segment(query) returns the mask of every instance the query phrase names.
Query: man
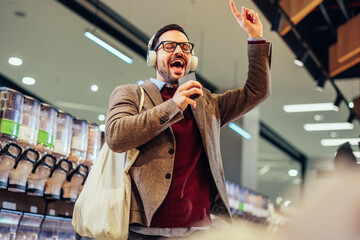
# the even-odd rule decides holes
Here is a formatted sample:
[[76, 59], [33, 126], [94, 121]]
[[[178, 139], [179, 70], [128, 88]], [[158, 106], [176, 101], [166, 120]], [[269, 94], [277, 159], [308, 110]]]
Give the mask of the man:
[[[231, 221], [220, 149], [220, 127], [246, 113], [268, 97], [270, 93], [270, 45], [262, 37], [262, 25], [256, 13], [243, 7], [240, 14], [231, 0], [230, 6], [234, 16], [249, 38], [248, 52], [249, 58], [248, 80], [243, 88], [234, 89], [223, 94], [212, 94], [197, 81], [188, 81], [179, 87], [178, 80], [194, 69], [193, 45], [189, 41], [185, 31], [178, 25], [168, 25], [159, 30], [149, 42], [149, 57], [150, 65], [154, 65], [157, 72], [156, 79], [146, 80], [142, 86], [145, 91], [145, 99], [143, 109], [139, 110], [141, 92], [139, 86], [132, 84], [116, 87], [110, 98], [106, 124], [106, 142], [112, 151], [121, 152], [136, 148], [141, 152], [130, 170], [132, 186], [129, 239], [157, 239], [163, 236], [167, 237], [186, 236], [198, 229], [208, 229], [211, 225], [210, 213], [221, 216]], [[190, 97], [195, 94], [200, 95], [195, 100]]]

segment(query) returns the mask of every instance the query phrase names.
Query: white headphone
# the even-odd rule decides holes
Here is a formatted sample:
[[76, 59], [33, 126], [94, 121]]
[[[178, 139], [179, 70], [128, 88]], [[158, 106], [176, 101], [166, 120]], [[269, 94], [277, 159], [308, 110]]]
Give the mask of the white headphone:
[[[154, 34], [149, 41], [148, 44], [147, 61], [147, 65], [150, 67], [152, 67], [156, 65], [157, 54], [155, 50], [151, 50], [151, 46], [152, 46], [155, 35], [156, 34]], [[193, 54], [195, 54], [194, 50], [192, 50], [191, 63], [190, 67], [190, 71], [195, 71], [197, 67], [198, 63], [198, 58]]]

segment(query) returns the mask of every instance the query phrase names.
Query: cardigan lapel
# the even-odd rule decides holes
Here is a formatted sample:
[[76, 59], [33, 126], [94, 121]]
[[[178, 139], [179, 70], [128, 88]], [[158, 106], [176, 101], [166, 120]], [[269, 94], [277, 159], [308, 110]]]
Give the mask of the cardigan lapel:
[[159, 90], [157, 86], [149, 80], [145, 80], [145, 82], [141, 85], [144, 89], [155, 106], [160, 104], [163, 103], [163, 99]]

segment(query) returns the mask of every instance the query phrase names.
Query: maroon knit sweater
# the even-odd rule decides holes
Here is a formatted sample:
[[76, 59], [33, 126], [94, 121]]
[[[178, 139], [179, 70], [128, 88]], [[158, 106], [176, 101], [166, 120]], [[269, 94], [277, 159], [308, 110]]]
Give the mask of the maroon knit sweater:
[[[171, 125], [176, 141], [176, 147], [174, 167], [172, 176], [172, 180], [169, 191], [164, 201], [154, 215], [150, 227], [171, 228], [205, 226], [211, 225], [210, 214], [210, 182], [211, 178], [209, 165], [202, 144], [201, 137], [190, 107], [187, 107], [183, 114], [185, 118]], [[169, 88], [164, 86], [161, 91], [162, 96], [164, 101], [172, 98], [177, 88]]]

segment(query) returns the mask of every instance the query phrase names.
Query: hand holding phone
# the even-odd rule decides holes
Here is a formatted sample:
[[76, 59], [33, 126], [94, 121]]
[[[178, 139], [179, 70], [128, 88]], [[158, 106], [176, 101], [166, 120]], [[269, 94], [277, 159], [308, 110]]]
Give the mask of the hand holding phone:
[[[178, 80], [179, 86], [191, 80], [192, 80], [196, 81], [196, 77], [194, 72], [191, 73], [186, 75], [182, 77]], [[199, 94], [194, 94], [190, 96], [191, 99], [195, 99], [200, 96], [199, 95]]]

